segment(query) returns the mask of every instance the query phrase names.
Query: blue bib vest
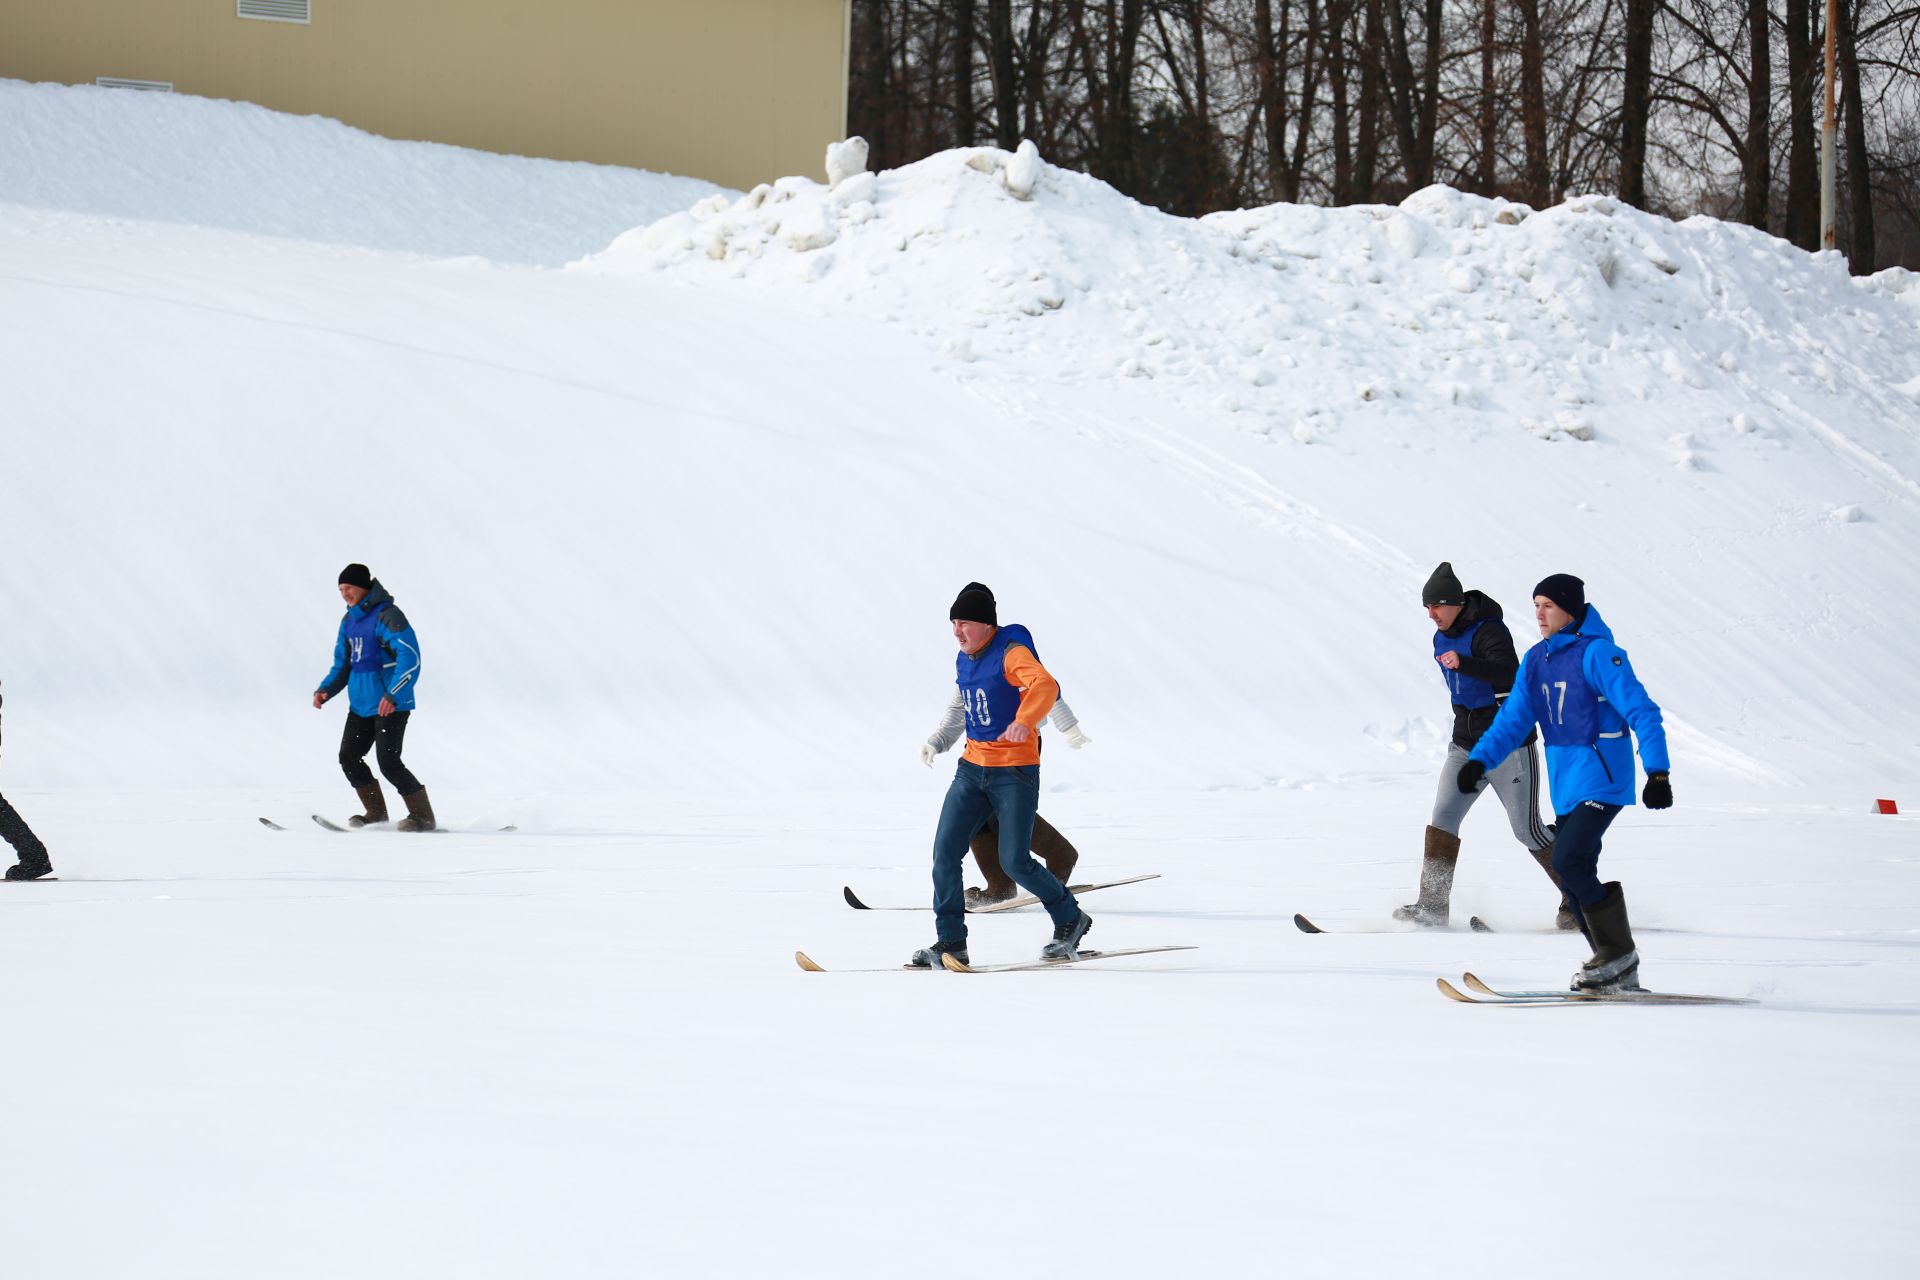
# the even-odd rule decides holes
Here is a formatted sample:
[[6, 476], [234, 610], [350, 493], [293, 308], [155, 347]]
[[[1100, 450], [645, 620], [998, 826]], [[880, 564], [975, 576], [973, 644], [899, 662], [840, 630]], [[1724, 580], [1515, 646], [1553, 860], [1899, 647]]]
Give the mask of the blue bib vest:
[[[1491, 683], [1458, 670], [1451, 670], [1439, 665], [1439, 670], [1448, 687], [1453, 704], [1471, 709], [1480, 709], [1496, 705], [1500, 699]], [[1436, 630], [1433, 639], [1435, 658], [1450, 650], [1464, 658], [1471, 656], [1471, 648], [1476, 633], [1485, 622], [1484, 618], [1467, 628], [1459, 637], [1449, 637], [1444, 631]]]
[[956, 681], [963, 696], [966, 713], [966, 735], [970, 741], [994, 741], [1014, 721], [1021, 699], [1021, 690], [1008, 680], [1005, 673], [1005, 653], [1010, 644], [1020, 644], [1039, 657], [1030, 634], [1023, 625], [1011, 624], [999, 628], [986, 646], [975, 655], [957, 654]]
[[392, 603], [389, 599], [374, 610], [362, 611], [357, 606], [350, 610], [345, 629], [345, 637], [350, 670], [357, 673], [378, 672], [386, 665], [385, 658], [378, 641], [376, 630], [380, 618]]
[[[1587, 681], [1583, 671], [1584, 653], [1594, 637], [1584, 636], [1563, 647], [1550, 650], [1532, 665], [1528, 694], [1547, 746], [1594, 746], [1602, 735], [1602, 699]], [[1618, 737], [1617, 731], [1603, 736]], [[1619, 721], [1617, 713], [1609, 719]]]

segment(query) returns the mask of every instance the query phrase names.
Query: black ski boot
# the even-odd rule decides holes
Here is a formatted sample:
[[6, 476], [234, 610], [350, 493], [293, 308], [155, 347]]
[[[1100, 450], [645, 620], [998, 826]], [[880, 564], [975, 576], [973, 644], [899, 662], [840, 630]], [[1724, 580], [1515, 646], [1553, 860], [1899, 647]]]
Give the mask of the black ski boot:
[[1429, 825], [1425, 830], [1425, 840], [1417, 902], [1393, 909], [1394, 919], [1409, 921], [1425, 927], [1443, 927], [1449, 923], [1451, 889], [1460, 846], [1459, 837]]
[[920, 949], [914, 953], [907, 967], [939, 969], [944, 967], [941, 960], [941, 955], [951, 955], [962, 965], [970, 964], [969, 956], [964, 941], [938, 941], [931, 947]]
[[1604, 884], [1605, 895], [1599, 903], [1585, 909], [1589, 937], [1594, 947], [1594, 954], [1571, 979], [1572, 990], [1601, 993], [1642, 990], [1638, 977], [1639, 960], [1631, 932], [1622, 890], [1618, 881]]
[[13, 847], [20, 861], [5, 871], [5, 879], [15, 881], [40, 879], [51, 874], [52, 868], [46, 847], [32, 831], [18, 813], [4, 798], [0, 798], [0, 837]]
[[1056, 926], [1052, 941], [1043, 948], [1040, 958], [1048, 960], [1063, 960], [1072, 959], [1077, 955], [1080, 942], [1091, 929], [1091, 918], [1082, 908], [1077, 918], [1070, 923]]

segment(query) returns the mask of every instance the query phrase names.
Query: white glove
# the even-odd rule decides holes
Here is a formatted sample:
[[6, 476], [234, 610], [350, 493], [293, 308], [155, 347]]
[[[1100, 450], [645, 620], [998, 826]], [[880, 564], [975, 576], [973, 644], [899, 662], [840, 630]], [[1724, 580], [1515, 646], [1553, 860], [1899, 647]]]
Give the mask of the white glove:
[[928, 768], [932, 767], [936, 754], [934, 746], [929, 742], [923, 742], [919, 748], [919, 761]]
[[1076, 725], [1064, 732], [1064, 737], [1069, 746], [1076, 749], [1081, 748], [1092, 740]]

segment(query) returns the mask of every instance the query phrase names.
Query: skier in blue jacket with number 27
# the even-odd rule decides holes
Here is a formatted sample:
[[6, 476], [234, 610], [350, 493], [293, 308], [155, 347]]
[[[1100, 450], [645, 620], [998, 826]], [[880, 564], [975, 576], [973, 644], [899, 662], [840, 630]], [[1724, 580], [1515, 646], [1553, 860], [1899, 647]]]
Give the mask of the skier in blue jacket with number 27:
[[1638, 962], [1620, 883], [1599, 881], [1596, 865], [1605, 831], [1623, 807], [1634, 804], [1635, 767], [1628, 730], [1637, 738], [1647, 781], [1641, 798], [1651, 810], [1672, 805], [1667, 746], [1660, 709], [1650, 698], [1597, 610], [1586, 601], [1584, 581], [1569, 574], [1553, 574], [1535, 586], [1534, 603], [1542, 639], [1522, 659], [1512, 693], [1459, 772], [1456, 784], [1464, 794], [1477, 790], [1487, 769], [1520, 745], [1538, 723], [1542, 735], [1557, 826], [1552, 863], [1594, 953], [1572, 980], [1572, 989], [1593, 991], [1638, 990]]

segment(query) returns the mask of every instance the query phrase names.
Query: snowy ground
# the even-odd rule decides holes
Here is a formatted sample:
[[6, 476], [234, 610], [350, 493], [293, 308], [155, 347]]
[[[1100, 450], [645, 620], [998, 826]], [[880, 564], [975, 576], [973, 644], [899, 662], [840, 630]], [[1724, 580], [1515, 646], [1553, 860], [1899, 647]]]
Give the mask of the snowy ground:
[[[1867, 815], [1876, 794], [1919, 807], [1920, 288], [1902, 271], [1864, 281], [1738, 227], [1660, 221], [1592, 199], [1538, 212], [1429, 191], [1394, 209], [1248, 211], [1189, 224], [1026, 157], [960, 152], [827, 188], [795, 179], [668, 217], [670, 180], [405, 146], [232, 104], [0, 83], [0, 676], [7, 683], [3, 788], [53, 846], [60, 882], [9, 887], [0, 907], [8, 1079], [25, 1097], [0, 1145], [9, 1273], [55, 1277], [1248, 1274], [1904, 1275], [1914, 1254], [1920, 852], [1910, 818]], [[1527, 987], [1564, 980], [1580, 950], [1539, 927], [1552, 904], [1489, 801], [1471, 817], [1454, 905], [1511, 931], [1305, 937], [1290, 915], [1376, 925], [1409, 893], [1448, 720], [1417, 587], [1440, 558], [1506, 604], [1524, 645], [1528, 588], [1548, 571], [1580, 572], [1668, 716], [1678, 806], [1621, 817], [1602, 868], [1625, 883], [1652, 985], [1758, 998], [1742, 1009], [1467, 1009], [1441, 1000], [1432, 979], [1466, 970]], [[1199, 951], [1034, 975], [802, 974], [795, 947], [832, 968], [885, 968], [931, 938], [924, 914], [850, 912], [838, 892], [916, 904], [949, 757], [930, 773], [912, 761], [951, 689], [946, 604], [973, 577], [1033, 630], [1094, 743], [1047, 749], [1042, 810], [1081, 846], [1086, 874], [1164, 876], [1090, 897], [1098, 946], [1194, 943]], [[304, 816], [347, 812], [333, 757], [339, 713], [308, 708], [339, 618], [333, 575], [350, 558], [371, 563], [420, 628], [427, 665], [408, 749], [451, 835], [324, 834]], [[1047, 934], [1035, 912], [977, 922], [976, 961], [1027, 957]]]
[[[923, 915], [848, 910], [842, 883], [881, 903], [919, 901], [936, 784], [922, 794], [755, 798], [628, 794], [569, 798], [570, 820], [538, 833], [334, 836], [299, 818], [330, 794], [62, 794], [34, 797], [37, 821], [66, 837], [68, 881], [20, 889], [6, 908], [10, 1082], [28, 1098], [9, 1123], [3, 1166], [16, 1194], [8, 1257], [23, 1276], [248, 1276], [1019, 1275], [1231, 1274], [1902, 1275], [1920, 1242], [1911, 1212], [1920, 977], [1911, 823], [1832, 811], [1695, 804], [1619, 823], [1612, 869], [1630, 883], [1650, 982], [1761, 998], [1757, 1009], [1468, 1009], [1439, 999], [1432, 977], [1464, 970], [1526, 984], [1563, 976], [1579, 957], [1565, 938], [1534, 933], [1551, 904], [1496, 814], [1475, 812], [1456, 903], [1523, 932], [1306, 937], [1290, 925], [1293, 910], [1352, 921], [1406, 897], [1421, 789], [1059, 797], [1046, 810], [1079, 839], [1090, 872], [1163, 873], [1163, 880], [1088, 896], [1099, 943], [1197, 942], [1200, 951], [1045, 974], [803, 974], [789, 955], [799, 945], [828, 967], [891, 965], [928, 938]], [[1045, 939], [1046, 918], [1031, 911], [973, 922], [975, 960], [1021, 959]], [[234, 820], [249, 805], [293, 821], [279, 836]]]

